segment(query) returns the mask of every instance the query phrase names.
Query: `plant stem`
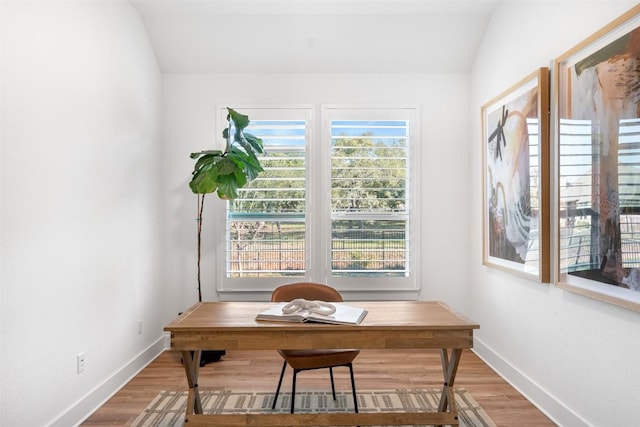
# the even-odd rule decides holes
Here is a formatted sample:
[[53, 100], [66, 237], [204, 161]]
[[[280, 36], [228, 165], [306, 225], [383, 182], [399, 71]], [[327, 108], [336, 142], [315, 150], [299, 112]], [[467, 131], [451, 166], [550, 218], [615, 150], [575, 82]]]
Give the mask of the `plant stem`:
[[198, 194], [197, 205], [198, 214], [197, 221], [197, 274], [198, 296], [198, 301], [202, 303], [201, 280], [201, 245], [202, 223], [202, 216], [204, 204], [204, 194]]

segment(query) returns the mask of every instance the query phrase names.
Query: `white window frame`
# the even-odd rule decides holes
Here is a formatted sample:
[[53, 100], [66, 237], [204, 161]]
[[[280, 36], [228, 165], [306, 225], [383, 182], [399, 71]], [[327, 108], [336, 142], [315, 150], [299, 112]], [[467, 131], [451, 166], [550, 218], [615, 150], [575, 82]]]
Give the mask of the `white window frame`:
[[331, 206], [331, 182], [329, 173], [331, 144], [331, 120], [411, 120], [409, 150], [410, 156], [407, 198], [410, 214], [409, 218], [411, 230], [410, 239], [409, 277], [344, 277], [332, 276], [330, 263], [331, 255], [331, 213], [329, 209], [322, 210], [320, 220], [323, 225], [324, 237], [319, 242], [323, 247], [324, 271], [323, 280], [346, 294], [356, 297], [369, 295], [378, 295], [382, 298], [405, 299], [415, 299], [419, 291], [420, 263], [420, 230], [419, 195], [417, 190], [420, 180], [417, 162], [420, 157], [420, 111], [418, 106], [410, 105], [322, 105], [321, 110], [321, 134], [324, 178], [322, 181], [325, 206]]
[[[420, 289], [420, 201], [418, 189], [420, 184], [420, 172], [418, 164], [420, 158], [420, 126], [421, 118], [419, 106], [412, 105], [321, 105], [319, 117], [313, 105], [241, 105], [232, 107], [253, 120], [284, 119], [304, 119], [307, 123], [306, 177], [307, 181], [306, 220], [307, 239], [306, 244], [307, 270], [305, 275], [297, 277], [249, 278], [226, 278], [226, 237], [221, 238], [215, 237], [216, 289], [220, 300], [265, 300], [275, 287], [285, 283], [297, 281], [312, 281], [330, 284], [342, 292], [346, 299], [417, 299]], [[325, 207], [331, 206], [330, 176], [331, 124], [331, 120], [410, 120], [410, 172], [407, 199], [410, 203], [411, 246], [410, 251], [410, 277], [335, 277], [331, 275], [331, 211]], [[218, 105], [216, 109], [216, 135], [220, 135], [226, 124], [226, 105]], [[219, 225], [219, 230], [226, 230], [226, 203], [216, 203], [215, 223]], [[309, 179], [322, 175], [323, 179]]]
[[[226, 278], [226, 231], [221, 239], [216, 238], [216, 275], [217, 291], [219, 295], [230, 294], [242, 292], [244, 296], [252, 292], [258, 294], [271, 291], [276, 287], [286, 282], [301, 281], [311, 281], [312, 263], [307, 262], [307, 274], [291, 278], [283, 277], [261, 278], [252, 277], [242, 278]], [[248, 116], [250, 120], [304, 119], [307, 123], [306, 130], [307, 145], [306, 150], [306, 180], [316, 172], [317, 162], [313, 162], [313, 156], [311, 150], [313, 143], [313, 127], [315, 115], [315, 108], [310, 105], [297, 105], [249, 106], [233, 106], [234, 110]], [[311, 190], [307, 184], [306, 211], [305, 218], [306, 230], [305, 256], [308, 261], [312, 259], [310, 243], [315, 240], [317, 221], [314, 210], [310, 205], [310, 193], [315, 190]], [[225, 106], [218, 106], [216, 134], [219, 135], [227, 124], [226, 119], [227, 110]], [[220, 204], [219, 212], [220, 216], [221, 231], [226, 230], [226, 202]]]

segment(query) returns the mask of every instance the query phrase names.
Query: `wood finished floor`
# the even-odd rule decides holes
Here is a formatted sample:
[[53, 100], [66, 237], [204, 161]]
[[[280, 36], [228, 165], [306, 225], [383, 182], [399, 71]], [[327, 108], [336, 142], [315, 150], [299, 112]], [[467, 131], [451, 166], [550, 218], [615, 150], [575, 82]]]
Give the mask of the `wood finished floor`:
[[[466, 388], [499, 427], [517, 426], [522, 427], [544, 427], [556, 425], [479, 359], [473, 352], [465, 350], [460, 363], [455, 387]], [[357, 388], [364, 390], [399, 388], [425, 388], [438, 387], [443, 383], [439, 352], [419, 350], [362, 350], [354, 365]], [[179, 353], [165, 351], [84, 422], [81, 426], [126, 426], [132, 422], [161, 390], [187, 390], [187, 384]], [[228, 351], [222, 361], [206, 365], [200, 371], [199, 384], [201, 388], [218, 389], [226, 388], [236, 391], [275, 391], [282, 364], [280, 357], [275, 351]], [[302, 372], [298, 376], [298, 390], [323, 390], [330, 389], [327, 370]], [[337, 368], [335, 372], [337, 390], [350, 390], [347, 368]], [[288, 368], [283, 384], [283, 391], [289, 391], [291, 386], [291, 372]]]

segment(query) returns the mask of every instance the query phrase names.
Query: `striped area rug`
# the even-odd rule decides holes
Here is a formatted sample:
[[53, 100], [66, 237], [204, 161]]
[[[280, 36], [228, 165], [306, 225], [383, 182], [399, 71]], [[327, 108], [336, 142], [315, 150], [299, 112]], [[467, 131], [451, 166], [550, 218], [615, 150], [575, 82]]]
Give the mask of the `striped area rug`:
[[[200, 390], [204, 413], [288, 413], [290, 408], [290, 393], [280, 393], [275, 411], [271, 409], [274, 392], [242, 392], [223, 390]], [[441, 391], [437, 389], [398, 389], [394, 390], [368, 391], [358, 391], [358, 404], [360, 412], [397, 412], [433, 411], [437, 409]], [[132, 425], [136, 427], [166, 427], [183, 426], [187, 395], [187, 391], [162, 391], [137, 418]], [[301, 391], [296, 393], [296, 413], [339, 412], [353, 412], [353, 401], [350, 392], [337, 393], [335, 402], [330, 392]], [[455, 396], [461, 427], [496, 427], [492, 420], [465, 389], [455, 389]]]

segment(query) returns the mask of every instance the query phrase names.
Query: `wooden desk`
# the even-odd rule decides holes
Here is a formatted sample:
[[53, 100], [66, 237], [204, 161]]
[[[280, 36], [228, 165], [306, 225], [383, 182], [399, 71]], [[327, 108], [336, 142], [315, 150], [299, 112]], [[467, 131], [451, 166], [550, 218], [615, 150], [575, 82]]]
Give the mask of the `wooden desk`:
[[[182, 353], [189, 389], [186, 417], [188, 427], [209, 425], [238, 426], [348, 426], [444, 424], [459, 425], [453, 390], [456, 373], [462, 350], [473, 346], [473, 332], [479, 325], [452, 311], [443, 303], [423, 301], [394, 301], [390, 302], [349, 302], [348, 304], [365, 308], [369, 312], [361, 324], [354, 326], [331, 325], [315, 323], [257, 322], [254, 317], [261, 311], [269, 307], [272, 303], [216, 302], [197, 303], [163, 329], [171, 333], [171, 348]], [[306, 349], [313, 348], [407, 349], [411, 348], [440, 349], [444, 381], [438, 412], [416, 413], [389, 413], [265, 414], [229, 414], [221, 415], [203, 414], [198, 387], [199, 364], [202, 349], [249, 350]]]

